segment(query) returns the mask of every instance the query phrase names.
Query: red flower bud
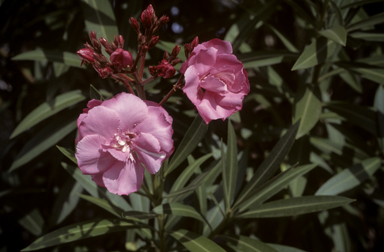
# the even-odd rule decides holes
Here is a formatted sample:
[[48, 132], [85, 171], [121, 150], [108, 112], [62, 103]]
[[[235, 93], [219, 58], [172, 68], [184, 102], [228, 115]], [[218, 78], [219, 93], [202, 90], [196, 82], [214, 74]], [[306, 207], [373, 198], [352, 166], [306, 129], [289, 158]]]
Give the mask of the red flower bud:
[[140, 27], [136, 19], [132, 17], [129, 19], [131, 26], [132, 26], [136, 33], [140, 33]]
[[85, 48], [81, 49], [77, 51], [77, 55], [79, 55], [84, 62], [88, 63], [92, 63], [94, 62], [93, 51], [93, 50], [88, 48]]
[[170, 78], [174, 76], [176, 72], [175, 68], [166, 60], [162, 60], [160, 64], [157, 67], [156, 65], [156, 70], [158, 75], [163, 77], [166, 78]]
[[154, 66], [149, 66], [148, 69], [151, 76], [156, 76], [157, 74], [156, 67]]
[[191, 43], [191, 50], [192, 52], [194, 48], [199, 44], [199, 40], [197, 36], [196, 36]]
[[172, 58], [176, 58], [180, 51], [181, 47], [177, 45], [173, 48], [171, 55]]
[[105, 38], [101, 37], [100, 38], [99, 40], [101, 44], [107, 49], [111, 49], [111, 45], [110, 44]]
[[111, 54], [110, 59], [113, 65], [117, 64], [119, 65], [123, 68], [127, 68], [127, 66], [131, 66], [133, 62], [133, 59], [131, 53], [127, 51], [120, 48], [118, 48]]
[[164, 15], [164, 16], [161, 17], [158, 21], [159, 27], [163, 26], [164, 25], [168, 22], [169, 22], [169, 17], [168, 17]]
[[91, 42], [94, 48], [94, 49], [97, 53], [101, 53], [101, 46], [100, 42], [96, 39], [92, 38]]
[[113, 72], [113, 70], [111, 68], [107, 67], [101, 67], [95, 64], [93, 66], [94, 68], [98, 73], [100, 77], [104, 79], [108, 77], [112, 76]]
[[89, 36], [91, 41], [93, 40], [91, 39], [96, 39], [97, 41], [97, 37], [95, 32], [93, 31], [91, 31]]
[[159, 36], [153, 36], [150, 41], [148, 45], [149, 49], [153, 48], [159, 41]]
[[141, 17], [141, 21], [146, 29], [149, 29], [152, 25], [152, 16], [157, 17], [154, 14], [154, 10], [151, 4], [142, 12]]
[[165, 51], [163, 55], [163, 59], [168, 61], [169, 57], [169, 55], [168, 51]]
[[118, 46], [119, 48], [123, 48], [124, 44], [124, 39], [122, 35], [119, 35], [118, 38]]
[[177, 65], [180, 61], [181, 63], [181, 59], [177, 58], [173, 60], [172, 60], [170, 64], [173, 66]]

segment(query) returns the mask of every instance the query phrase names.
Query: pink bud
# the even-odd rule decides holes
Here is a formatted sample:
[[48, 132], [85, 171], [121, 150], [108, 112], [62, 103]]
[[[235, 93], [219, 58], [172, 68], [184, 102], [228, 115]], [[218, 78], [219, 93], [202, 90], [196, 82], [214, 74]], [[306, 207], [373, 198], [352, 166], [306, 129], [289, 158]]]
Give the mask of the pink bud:
[[124, 68], [128, 67], [126, 66], [131, 66], [133, 62], [133, 59], [131, 53], [127, 51], [122, 49], [123, 48], [118, 48], [111, 54], [110, 59], [113, 64], [119, 64]]
[[78, 49], [77, 53], [82, 59], [83, 60], [88, 63], [92, 63], [94, 62], [93, 51], [93, 50], [88, 48], [84, 48], [79, 50]]
[[159, 26], [163, 26], [164, 25], [168, 22], [169, 22], [169, 17], [165, 16], [163, 16], [158, 20]]
[[118, 46], [119, 48], [123, 48], [124, 44], [125, 40], [124, 42], [124, 39], [122, 35], [119, 35], [118, 38]]
[[141, 21], [146, 29], [149, 29], [151, 27], [152, 23], [152, 16], [156, 16], [154, 14], [154, 10], [151, 4], [142, 12], [141, 17]]
[[107, 49], [111, 49], [111, 45], [110, 44], [105, 38], [101, 37], [100, 38], [99, 40], [101, 44]]
[[176, 72], [175, 68], [166, 60], [162, 60], [160, 64], [157, 67], [156, 65], [156, 70], [158, 75], [163, 77], [166, 78], [170, 78], [174, 76]]
[[95, 64], [93, 66], [94, 68], [98, 73], [100, 77], [104, 79], [111, 76], [113, 74], [113, 70], [111, 68], [107, 67], [101, 67]]
[[177, 45], [173, 48], [171, 55], [172, 58], [178, 57], [177, 56], [180, 51], [181, 47]]
[[191, 43], [191, 50], [192, 52], [194, 48], [199, 44], [199, 40], [197, 36], [196, 36]]
[[136, 33], [140, 33], [140, 27], [136, 19], [132, 17], [129, 19], [131, 26], [132, 26]]
[[153, 36], [150, 41], [148, 45], [149, 49], [153, 48], [159, 41], [159, 36]]
[[97, 37], [95, 32], [93, 31], [91, 31], [89, 36], [91, 41], [93, 40], [91, 39], [96, 39], [97, 41]]

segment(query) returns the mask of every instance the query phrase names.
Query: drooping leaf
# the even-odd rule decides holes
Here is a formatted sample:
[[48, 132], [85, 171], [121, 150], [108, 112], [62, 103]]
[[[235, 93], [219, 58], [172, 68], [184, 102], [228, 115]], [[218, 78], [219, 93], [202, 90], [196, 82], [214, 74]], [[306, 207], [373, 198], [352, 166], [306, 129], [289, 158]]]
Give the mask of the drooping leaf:
[[337, 43], [338, 43], [344, 46], [346, 45], [347, 35], [345, 28], [341, 25], [338, 25], [331, 28], [325, 30], [319, 31], [319, 34], [327, 38], [332, 40]]
[[237, 150], [237, 144], [236, 135], [230, 120], [228, 120], [227, 151], [225, 157], [225, 162], [223, 162], [223, 169], [222, 174], [223, 178], [223, 182], [224, 198], [226, 207], [226, 211], [228, 211], [232, 203], [235, 191], [237, 176], [238, 171]]
[[226, 251], [214, 242], [206, 237], [202, 236], [200, 236], [192, 232], [182, 229], [179, 230], [170, 232], [170, 235], [173, 237], [189, 250], [189, 251], [194, 252], [224, 252]]
[[168, 203], [155, 207], [152, 211], [157, 214], [166, 214], [178, 216], [189, 217], [205, 222], [204, 218], [196, 211], [193, 207], [179, 203], [173, 202], [172, 203]]
[[184, 161], [190, 153], [194, 150], [197, 145], [203, 138], [206, 132], [208, 127], [200, 115], [197, 115], [186, 133], [185, 133], [184, 137], [174, 153], [168, 168], [165, 172], [165, 176], [168, 174]]
[[322, 107], [321, 100], [319, 100], [320, 95], [320, 91], [317, 85], [312, 88], [307, 85], [302, 87], [301, 92], [298, 92], [295, 98], [292, 123], [296, 123], [300, 119], [300, 124], [296, 138], [297, 139], [301, 137], [311, 130], [315, 125], [318, 121], [320, 116]]
[[317, 65], [324, 62], [326, 59], [333, 55], [336, 49], [336, 45], [334, 41], [333, 40], [329, 40], [323, 37], [320, 37], [315, 40], [308, 46], [306, 47], [300, 56], [297, 60], [292, 68], [292, 71], [296, 70], [309, 68]]
[[337, 196], [303, 196], [301, 197], [278, 200], [266, 203], [254, 208], [253, 209], [238, 215], [237, 218], [270, 218], [292, 216], [325, 210], [337, 207], [348, 204], [354, 201], [354, 200], [345, 197]]
[[96, 33], [98, 38], [102, 37], [108, 40], [106, 41], [112, 42], [115, 35], [117, 36], [119, 35], [118, 30], [116, 24], [115, 16], [111, 4], [107, 1], [82, 0], [82, 5], [84, 13], [86, 27], [88, 34], [92, 31]]
[[33, 209], [18, 220], [18, 223], [31, 233], [36, 236], [40, 236], [42, 234], [44, 222], [44, 219], [40, 212], [38, 208]]
[[278, 175], [272, 179], [265, 183], [260, 187], [253, 193], [253, 197], [243, 205], [241, 205], [240, 212], [242, 212], [248, 209], [252, 209], [252, 208], [261, 204], [276, 194], [285, 187], [291, 182], [295, 179], [307, 173], [317, 166], [317, 164], [311, 164], [309, 165], [305, 165], [294, 168], [291, 168]]
[[19, 124], [15, 129], [10, 137], [11, 139], [40, 122], [49, 117], [64, 109], [69, 107], [85, 99], [85, 96], [81, 94], [81, 90], [75, 90], [60, 95], [53, 99], [52, 101], [43, 103], [26, 116]]
[[290, 128], [274, 147], [271, 152], [268, 156], [259, 167], [254, 175], [241, 192], [238, 198], [235, 203], [235, 206], [239, 206], [250, 198], [254, 196], [253, 194], [254, 190], [258, 188], [262, 184], [272, 177], [287, 154], [292, 146], [296, 136], [300, 124], [300, 120], [292, 126]]
[[69, 120], [64, 124], [60, 121], [55, 121], [54, 123], [50, 124], [45, 127], [38, 133], [29, 140], [20, 152], [18, 156], [16, 157], [9, 170], [9, 172], [13, 171], [18, 168], [30, 161], [42, 153], [49, 148], [55, 145], [59, 141], [71, 132], [76, 128], [76, 119], [74, 120]]
[[85, 68], [85, 65], [81, 66], [81, 59], [75, 53], [67, 52], [50, 51], [37, 49], [37, 50], [25, 52], [13, 57], [12, 60], [24, 60], [45, 61], [58, 62], [70, 66], [81, 68]]
[[355, 187], [359, 185], [376, 172], [381, 166], [381, 162], [380, 158], [369, 158], [358, 164], [346, 169], [332, 177], [321, 186], [316, 193], [316, 195], [336, 195], [340, 193], [344, 192]]
[[114, 219], [103, 219], [99, 220], [95, 220], [87, 221], [70, 225], [59, 229], [45, 235], [39, 238], [34, 242], [30, 245], [22, 250], [20, 251], [32, 251], [66, 243], [80, 240], [84, 239], [98, 236], [109, 233], [127, 230], [128, 229], [136, 228], [138, 226], [131, 223], [122, 220]]
[[276, 252], [278, 251], [268, 245], [259, 240], [253, 239], [249, 237], [243, 236], [234, 236], [220, 235], [218, 236], [228, 243], [226, 244], [231, 247], [234, 251], [243, 252]]

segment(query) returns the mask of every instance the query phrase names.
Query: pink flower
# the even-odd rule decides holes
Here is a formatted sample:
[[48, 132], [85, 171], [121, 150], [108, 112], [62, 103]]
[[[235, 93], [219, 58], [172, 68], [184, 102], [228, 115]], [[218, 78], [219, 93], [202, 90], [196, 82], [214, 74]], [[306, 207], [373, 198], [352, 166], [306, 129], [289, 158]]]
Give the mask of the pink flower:
[[128, 67], [126, 66], [128, 66], [132, 65], [133, 61], [133, 59], [131, 53], [127, 51], [120, 48], [118, 48], [111, 54], [110, 59], [112, 63], [112, 64], [121, 66], [123, 69]]
[[149, 101], [144, 101], [132, 94], [121, 93], [109, 100], [103, 101], [92, 100], [88, 102], [88, 108], [84, 110], [77, 120], [78, 132], [76, 157], [80, 168], [83, 174], [88, 175], [100, 186], [106, 187], [111, 193], [127, 195], [140, 189], [143, 179], [144, 167], [152, 174], [156, 173], [160, 168], [163, 161], [171, 155], [174, 149], [172, 137], [173, 132], [172, 125], [172, 119], [166, 111], [156, 103]]
[[244, 96], [250, 91], [250, 87], [247, 74], [241, 62], [232, 53], [232, 47], [229, 42], [218, 39], [214, 39], [207, 42], [197, 45], [194, 49], [189, 59], [183, 63], [180, 72], [185, 75], [185, 85], [182, 89], [196, 107], [201, 116], [207, 124], [212, 120], [220, 118], [224, 120], [228, 117], [241, 109]]

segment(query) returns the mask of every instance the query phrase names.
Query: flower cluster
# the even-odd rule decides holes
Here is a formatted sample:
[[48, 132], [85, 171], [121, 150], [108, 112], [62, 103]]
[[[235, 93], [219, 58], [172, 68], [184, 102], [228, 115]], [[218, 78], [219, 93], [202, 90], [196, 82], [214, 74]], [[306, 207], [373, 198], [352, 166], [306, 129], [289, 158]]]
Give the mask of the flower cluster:
[[[201, 116], [207, 124], [212, 120], [226, 118], [242, 108], [242, 102], [244, 97], [250, 90], [247, 74], [242, 64], [232, 52], [232, 45], [228, 42], [216, 39], [200, 44], [197, 36], [191, 43], [184, 44], [185, 55], [187, 59], [182, 65], [180, 71], [181, 75], [176, 83], [160, 103], [146, 101], [144, 87], [148, 83], [156, 78], [161, 77], [167, 79], [175, 76], [176, 72], [175, 66], [182, 61], [178, 57], [181, 47], [176, 44], [170, 55], [166, 51], [157, 66], [149, 66], [148, 70], [151, 76], [143, 81], [143, 75], [146, 53], [159, 42], [159, 36], [154, 35], [156, 31], [168, 22], [169, 18], [165, 16], [158, 18], [150, 4], [141, 14], [140, 19], [143, 31], [136, 19], [130, 17], [130, 23], [137, 34], [138, 48], [136, 59], [133, 59], [131, 53], [123, 49], [124, 45], [124, 40], [122, 36], [116, 36], [110, 44], [104, 37], [98, 40], [94, 32], [89, 33], [91, 44], [86, 43], [84, 48], [76, 53], [81, 57], [82, 62], [93, 66], [102, 79], [109, 77], [122, 82], [131, 94], [121, 93], [109, 100], [104, 101], [94, 100], [89, 101], [87, 107], [79, 117], [77, 122], [78, 130], [76, 158], [83, 174], [90, 175], [97, 184], [107, 188], [110, 192], [120, 194], [129, 194], [140, 189], [143, 180], [144, 168], [152, 174], [158, 172], [163, 161], [171, 155], [174, 149], [172, 137], [172, 119], [162, 106], [174, 92], [181, 89], [195, 106]], [[109, 59], [102, 54], [102, 46], [109, 55]]]

